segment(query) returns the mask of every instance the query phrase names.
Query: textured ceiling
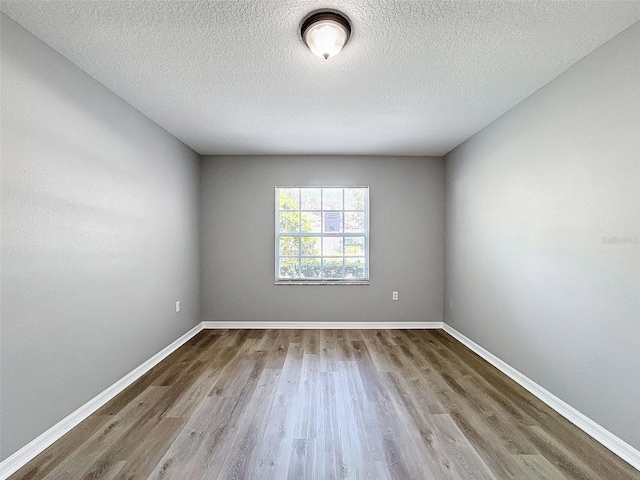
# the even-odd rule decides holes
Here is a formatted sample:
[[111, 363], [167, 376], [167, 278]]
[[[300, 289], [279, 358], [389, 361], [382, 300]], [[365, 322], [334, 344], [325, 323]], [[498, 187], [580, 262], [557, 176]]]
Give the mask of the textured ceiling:
[[[2, 0], [1, 10], [199, 153], [204, 154], [344, 154], [443, 155], [491, 122], [605, 42], [640, 19], [640, 1], [462, 1], [244, 0], [230, 1], [94, 0], [74, 1]], [[315, 57], [299, 39], [300, 22], [308, 12], [325, 7], [341, 10], [352, 20], [353, 36], [340, 55], [328, 60]]]

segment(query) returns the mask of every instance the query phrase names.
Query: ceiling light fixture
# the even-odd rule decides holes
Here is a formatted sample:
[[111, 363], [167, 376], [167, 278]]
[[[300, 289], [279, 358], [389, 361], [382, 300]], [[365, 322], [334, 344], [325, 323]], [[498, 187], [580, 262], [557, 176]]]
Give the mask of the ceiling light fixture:
[[349, 22], [346, 17], [339, 13], [330, 11], [319, 11], [310, 15], [303, 23], [301, 29], [302, 38], [305, 43], [314, 54], [320, 57], [327, 59], [338, 54], [347, 42], [351, 34], [351, 27]]

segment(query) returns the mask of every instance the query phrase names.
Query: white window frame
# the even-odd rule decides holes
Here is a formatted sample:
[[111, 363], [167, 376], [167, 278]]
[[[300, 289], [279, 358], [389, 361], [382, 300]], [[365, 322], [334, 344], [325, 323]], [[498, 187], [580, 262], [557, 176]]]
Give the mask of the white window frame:
[[[369, 285], [369, 218], [370, 214], [369, 201], [369, 186], [311, 186], [307, 185], [303, 186], [296, 185], [292, 186], [277, 185], [275, 189], [275, 281], [276, 285]], [[311, 256], [303, 255], [300, 248], [297, 256], [299, 263], [305, 258], [320, 258], [322, 266], [326, 258], [343, 258], [343, 278], [280, 278], [280, 236], [287, 237], [319, 237], [323, 238], [334, 237], [343, 238], [342, 257], [326, 256], [322, 254]], [[320, 210], [303, 210], [299, 204], [299, 210], [281, 210], [292, 212], [299, 212], [301, 218], [303, 213], [320, 213], [322, 227], [319, 232], [301, 232], [297, 233], [285, 232], [280, 232], [280, 202], [279, 193], [280, 189], [321, 189], [321, 201]], [[361, 210], [345, 210], [344, 197], [344, 191], [351, 188], [366, 189], [364, 204], [364, 232], [350, 233], [344, 232], [344, 223], [345, 213], [363, 211]], [[362, 256], [345, 255], [344, 239], [351, 237], [364, 237], [364, 278], [360, 279], [354, 278], [345, 278], [345, 259], [352, 258], [362, 258]], [[326, 189], [343, 189], [342, 210], [324, 209], [322, 191]], [[324, 232], [325, 214], [329, 212], [341, 212], [342, 226], [341, 232]], [[296, 258], [288, 255], [282, 257]]]

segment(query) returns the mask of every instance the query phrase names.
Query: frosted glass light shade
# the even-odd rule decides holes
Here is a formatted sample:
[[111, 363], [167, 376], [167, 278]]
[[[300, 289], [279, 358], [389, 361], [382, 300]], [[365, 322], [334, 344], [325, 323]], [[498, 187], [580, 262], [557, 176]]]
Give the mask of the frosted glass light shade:
[[313, 15], [305, 21], [302, 27], [302, 38], [309, 48], [315, 55], [327, 59], [339, 53], [348, 40], [351, 32], [349, 22], [343, 16], [330, 12], [322, 12]]

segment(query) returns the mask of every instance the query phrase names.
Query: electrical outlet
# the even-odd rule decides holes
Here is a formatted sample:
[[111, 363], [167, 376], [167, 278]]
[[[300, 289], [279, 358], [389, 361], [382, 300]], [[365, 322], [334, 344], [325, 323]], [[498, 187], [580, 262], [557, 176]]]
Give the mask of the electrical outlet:
[[393, 301], [397, 301], [398, 299], [398, 293], [397, 291], [393, 291], [392, 294], [392, 299]]
[[452, 309], [453, 305], [452, 299], [450, 297], [448, 300], [448, 308], [451, 309]]
[[180, 312], [181, 308], [181, 303], [180, 301], [176, 301], [175, 306], [175, 310], [176, 312]]

